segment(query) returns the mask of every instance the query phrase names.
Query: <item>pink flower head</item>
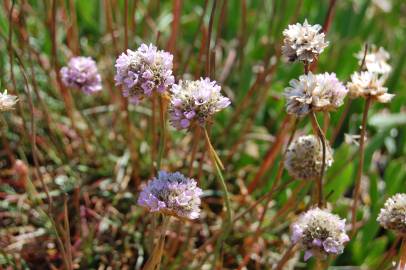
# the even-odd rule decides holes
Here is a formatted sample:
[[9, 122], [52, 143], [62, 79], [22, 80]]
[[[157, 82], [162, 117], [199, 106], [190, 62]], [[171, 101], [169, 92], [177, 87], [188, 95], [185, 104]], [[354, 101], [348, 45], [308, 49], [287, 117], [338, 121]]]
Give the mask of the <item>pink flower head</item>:
[[60, 71], [62, 81], [66, 87], [76, 88], [82, 91], [87, 94], [91, 94], [102, 90], [101, 77], [99, 73], [95, 62], [92, 58], [79, 56], [80, 57], [74, 57], [70, 59], [67, 66], [63, 67]]

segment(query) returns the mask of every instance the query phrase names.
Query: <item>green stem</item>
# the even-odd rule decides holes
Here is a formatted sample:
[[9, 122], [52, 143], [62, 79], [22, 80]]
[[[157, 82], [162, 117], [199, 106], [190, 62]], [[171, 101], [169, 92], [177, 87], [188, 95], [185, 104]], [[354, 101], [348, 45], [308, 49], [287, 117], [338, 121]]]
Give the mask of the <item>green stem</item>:
[[162, 96], [159, 96], [160, 117], [160, 125], [161, 123], [160, 130], [160, 139], [158, 156], [157, 163], [157, 170], [159, 171], [161, 168], [161, 164], [165, 149], [166, 139], [166, 128], [165, 109], [164, 100]]
[[215, 161], [215, 163], [219, 166], [221, 170], [224, 170], [224, 166], [221, 160], [215, 150], [210, 140], [210, 138], [206, 129], [207, 128], [204, 128], [205, 138], [207, 145], [209, 149], [209, 153], [211, 153], [211, 156], [212, 154]]
[[220, 168], [224, 168], [222, 164], [220, 159], [214, 149], [212, 145], [206, 128], [204, 128], [204, 133], [207, 146], [209, 151], [209, 155], [212, 163], [216, 170], [224, 195], [226, 210], [227, 217], [225, 221], [224, 221], [222, 225], [222, 229], [223, 233], [222, 233], [217, 241], [215, 249], [215, 255], [213, 265], [213, 269], [216, 269], [217, 264], [221, 249], [225, 240], [230, 232], [232, 221], [232, 213], [229, 194], [224, 177]]

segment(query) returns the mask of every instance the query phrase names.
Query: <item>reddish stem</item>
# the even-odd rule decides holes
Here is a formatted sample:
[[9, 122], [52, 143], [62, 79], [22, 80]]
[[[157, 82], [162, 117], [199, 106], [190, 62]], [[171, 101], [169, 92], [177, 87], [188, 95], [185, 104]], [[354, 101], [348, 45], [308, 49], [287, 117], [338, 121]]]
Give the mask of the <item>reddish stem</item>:
[[360, 153], [358, 168], [356, 178], [355, 186], [353, 196], [353, 203], [351, 211], [352, 213], [352, 235], [354, 236], [356, 232], [356, 217], [358, 202], [359, 195], [360, 191], [361, 181], [363, 171], [364, 163], [364, 155], [366, 128], [368, 112], [370, 106], [372, 101], [371, 97], [368, 96], [366, 99], [364, 109], [361, 127], [361, 130], [359, 146], [359, 155]]

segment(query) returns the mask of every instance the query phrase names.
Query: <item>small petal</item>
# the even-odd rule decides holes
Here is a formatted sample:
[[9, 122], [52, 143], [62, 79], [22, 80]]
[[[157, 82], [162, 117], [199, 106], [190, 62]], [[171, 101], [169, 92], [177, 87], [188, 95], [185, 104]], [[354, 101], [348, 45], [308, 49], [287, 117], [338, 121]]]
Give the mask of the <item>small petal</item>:
[[306, 250], [304, 256], [304, 261], [306, 261], [312, 257], [313, 256], [313, 252], [310, 250]]

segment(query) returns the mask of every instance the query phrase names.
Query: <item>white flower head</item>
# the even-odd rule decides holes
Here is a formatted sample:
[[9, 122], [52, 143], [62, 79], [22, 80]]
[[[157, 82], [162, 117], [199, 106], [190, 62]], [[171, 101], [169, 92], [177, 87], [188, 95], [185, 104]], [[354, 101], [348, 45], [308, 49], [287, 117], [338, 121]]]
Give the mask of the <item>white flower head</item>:
[[[287, 150], [284, 162], [284, 165], [289, 174], [293, 177], [304, 180], [309, 179], [313, 179], [319, 176], [322, 165], [323, 158], [322, 145], [318, 137], [311, 135], [301, 136], [294, 140]], [[333, 162], [333, 151], [328, 143], [326, 144], [325, 169], [331, 166]]]
[[390, 56], [388, 52], [382, 47], [381, 46], [378, 50], [375, 45], [371, 45], [371, 50], [365, 55], [366, 54], [363, 50], [357, 53], [356, 56], [359, 61], [359, 64], [361, 64], [363, 59], [364, 59], [364, 54], [365, 56], [365, 65], [367, 71], [374, 73], [383, 74], [387, 74], [391, 71], [391, 67], [387, 62], [390, 58]]
[[294, 79], [290, 81], [290, 87], [287, 87], [284, 94], [287, 99], [287, 112], [299, 116], [303, 116], [307, 114], [311, 111], [332, 111], [341, 106], [348, 91], [344, 85], [339, 81], [334, 73], [327, 73], [315, 75], [310, 72], [309, 74], [300, 76], [298, 80]]
[[348, 88], [350, 97], [354, 98], [361, 97], [370, 97], [374, 100], [382, 103], [386, 103], [390, 102], [395, 95], [387, 93], [388, 89], [385, 87], [383, 85], [386, 79], [386, 76], [380, 76], [376, 73], [371, 72], [367, 71], [365, 72], [356, 72], [351, 75], [351, 81], [346, 84]]
[[17, 97], [13, 95], [9, 95], [6, 90], [5, 89], [3, 93], [0, 92], [0, 112], [8, 111], [13, 110], [16, 103], [17, 103], [18, 99]]
[[319, 25], [309, 25], [306, 19], [303, 24], [297, 23], [293, 25], [289, 25], [288, 28], [283, 31], [284, 39], [284, 43], [282, 47], [282, 53], [292, 62], [297, 60], [300, 61], [312, 62], [328, 45], [328, 41], [325, 41], [325, 34], [320, 31], [323, 28]]
[[390, 229], [396, 231], [397, 233], [406, 235], [406, 194], [399, 193], [389, 198], [386, 202], [384, 206], [381, 210], [377, 220], [380, 224], [380, 225], [386, 229]]

